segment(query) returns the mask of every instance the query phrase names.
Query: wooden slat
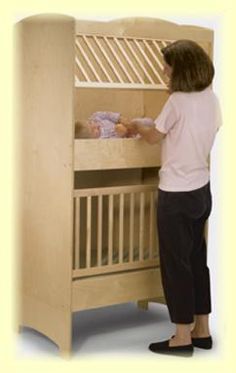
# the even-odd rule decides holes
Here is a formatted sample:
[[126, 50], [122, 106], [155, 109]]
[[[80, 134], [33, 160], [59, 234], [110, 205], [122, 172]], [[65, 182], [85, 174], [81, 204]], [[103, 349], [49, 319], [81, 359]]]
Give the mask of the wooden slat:
[[101, 60], [91, 44], [90, 42], [89, 46], [90, 44], [90, 50], [95, 60], [98, 64], [101, 69], [108, 80], [110, 82], [112, 82], [112, 80], [108, 74], [107, 73], [104, 67], [103, 68], [103, 64]]
[[[93, 65], [85, 52], [83, 48], [80, 44], [78, 38], [76, 40], [76, 45], [80, 51], [80, 52], [88, 65], [92, 71], [97, 80], [100, 82], [101, 80], [96, 71]], [[80, 62], [78, 58], [76, 58], [76, 62], [77, 64], [80, 68], [88, 81], [91, 81], [91, 79], [86, 77], [88, 76], [87, 75]], [[89, 48], [88, 42], [87, 41], [86, 36], [82, 36], [83, 39], [88, 48]]]
[[136, 185], [122, 186], [108, 187], [81, 189], [74, 190], [73, 195], [74, 193], [74, 197], [98, 196], [99, 195], [112, 195], [124, 193], [137, 193], [145, 191], [149, 191], [156, 190], [156, 184], [146, 184], [142, 185]]
[[[96, 44], [99, 49], [100, 53], [101, 51], [104, 57], [107, 62], [106, 53], [104, 50], [104, 49], [100, 43], [97, 37], [95, 35], [94, 38], [93, 38]], [[108, 72], [104, 67], [103, 64], [99, 67], [101, 67], [109, 82], [113, 82], [113, 80]], [[95, 51], [95, 53], [98, 60], [99, 59], [98, 54], [97, 55]], [[108, 62], [109, 64], [109, 61]]]
[[163, 47], [166, 47], [167, 45], [166, 41], [162, 40], [159, 41], [162, 43]]
[[148, 268], [157, 267], [159, 264], [159, 260], [155, 259], [156, 260], [149, 260], [141, 261], [130, 263], [126, 263], [109, 265], [98, 267], [93, 267], [89, 269], [83, 269], [85, 268], [73, 270], [73, 279], [78, 278], [97, 275], [102, 274], [115, 272], [119, 272], [137, 269], [141, 269]]
[[167, 90], [168, 88], [166, 84], [165, 85], [159, 84], [139, 83], [122, 83], [106, 82], [80, 81], [79, 82], [78, 77], [75, 83], [75, 87], [82, 88], [92, 88], [90, 87], [99, 88], [110, 88], [119, 89], [123, 88], [128, 89], [140, 89], [157, 90], [155, 89], [162, 90]]
[[[163, 70], [163, 65], [157, 57], [157, 56], [153, 51], [152, 49], [146, 41], [144, 41], [144, 44], [149, 51], [152, 56], [162, 70]], [[164, 81], [156, 69], [155, 70], [154, 69], [155, 73], [155, 74], [158, 78], [161, 84], [164, 86], [166, 85]]]
[[121, 193], [120, 195], [119, 212], [119, 263], [122, 263], [123, 261], [124, 235], [124, 193]]
[[[96, 32], [96, 36], [100, 38], [106, 38], [104, 37], [120, 40], [131, 40], [152, 41], [150, 42], [156, 41], [160, 42], [165, 41], [166, 43], [170, 43], [175, 41], [175, 39], [171, 39], [167, 38], [163, 39], [163, 38], [142, 37], [138, 36], [139, 37], [125, 36], [121, 36], [113, 35], [108, 33], [104, 34], [102, 34], [98, 32], [97, 34]], [[94, 34], [90, 33], [85, 33], [77, 32], [76, 34], [76, 38], [79, 38], [84, 36], [85, 34], [86, 36], [87, 37], [94, 37]]]
[[80, 266], [80, 198], [75, 198], [75, 268], [79, 268]]
[[89, 268], [91, 267], [91, 198], [93, 197], [89, 196], [87, 198], [87, 216], [86, 233], [86, 267]]
[[[161, 55], [162, 55], [161, 49], [159, 45], [156, 41], [153, 41], [153, 44], [156, 48], [160, 56]], [[164, 68], [163, 64], [162, 66], [162, 70]]]
[[134, 195], [135, 197], [134, 192], [131, 192], [130, 195], [130, 222], [129, 231], [130, 237], [129, 235], [130, 240], [129, 245], [130, 256], [129, 258], [130, 262], [133, 262], [134, 260], [133, 256], [134, 248]]
[[102, 201], [102, 195], [99, 195], [98, 198], [98, 223], [97, 240], [97, 260], [98, 266], [101, 266], [102, 260], [102, 225], [103, 221], [102, 216], [103, 206]]
[[104, 39], [112, 52], [116, 59], [116, 60], [128, 79], [131, 83], [135, 83], [125, 66], [122, 61], [120, 57], [115, 50], [107, 37], [104, 37]]
[[75, 74], [75, 87], [78, 87], [80, 82], [77, 76]]
[[143, 259], [143, 252], [144, 234], [144, 209], [145, 197], [144, 192], [141, 192], [140, 195], [140, 218], [139, 235], [139, 260], [142, 261]]
[[[149, 65], [152, 69], [153, 69], [151, 64], [149, 60], [144, 52], [140, 46], [140, 45], [136, 39], [134, 42], [134, 43], [144, 58], [144, 59]], [[156, 84], [155, 83], [151, 76], [148, 72], [146, 68], [145, 69], [145, 64], [141, 62], [138, 58], [138, 60], [140, 63], [140, 65], [142, 69], [145, 73], [147, 77], [148, 77], [152, 84]], [[155, 72], [155, 69], [154, 70]]]
[[[98, 81], [98, 82], [102, 82], [102, 81], [93, 65], [88, 57], [87, 59], [86, 57], [86, 60], [94, 75]], [[83, 39], [85, 43], [86, 44], [88, 49], [89, 49], [91, 54], [93, 55], [93, 52], [92, 52], [90, 44], [87, 39], [86, 36], [83, 36]]]
[[[85, 78], [89, 84], [90, 82], [91, 84], [91, 81], [87, 73], [83, 67], [79, 59], [76, 57], [75, 60], [78, 67], [82, 72], [85, 77]], [[78, 81], [78, 78], [77, 79]]]
[[[82, 65], [77, 57], [76, 62], [85, 79], [81, 81], [75, 75], [75, 83], [76, 87], [94, 87], [101, 88], [105, 87], [135, 89], [139, 88], [144, 89], [155, 89], [166, 90], [167, 86], [164, 79], [159, 71], [155, 67], [147, 52], [147, 49], [162, 71], [163, 65], [158, 56], [161, 56], [161, 45], [165, 46], [173, 40], [136, 37], [117, 37], [113, 35], [85, 34], [78, 34], [76, 37], [76, 44], [81, 54], [86, 62], [89, 69]], [[96, 63], [103, 73], [107, 80], [106, 82], [100, 77], [96, 67]], [[146, 65], [148, 65], [160, 84], [156, 84]], [[94, 81], [89, 77], [90, 69], [97, 81]], [[120, 73], [121, 69], [128, 80], [126, 82]], [[82, 48], [81, 39], [86, 44], [86, 48]], [[158, 51], [157, 56], [154, 52], [152, 47], [155, 47]], [[94, 45], [99, 49], [99, 53], [95, 50]], [[88, 50], [93, 57], [92, 61], [88, 52]], [[117, 50], [113, 47], [115, 46], [119, 49]], [[103, 58], [105, 63], [102, 62]]]
[[[136, 61], [139, 66], [140, 70], [146, 74], [146, 76], [149, 80], [152, 83], [150, 84], [155, 84], [155, 83], [145, 67], [145, 66], [140, 59], [137, 53], [133, 47], [129, 42], [127, 42], [127, 46], [128, 46], [131, 52], [133, 57]], [[136, 40], [134, 40], [135, 45], [137, 44]]]
[[110, 265], [112, 264], [113, 248], [113, 230], [114, 218], [113, 213], [114, 205], [113, 194], [110, 194], [109, 197], [109, 205], [108, 210], [109, 208], [108, 215], [108, 265]]
[[[133, 62], [130, 58], [125, 49], [119, 41], [118, 39], [114, 39], [115, 42], [120, 51], [127, 61], [128, 61], [129, 65], [129, 66], [135, 75], [139, 80], [140, 81], [144, 84], [145, 83], [142, 77], [138, 71], [133, 63]], [[129, 47], [127, 42], [125, 38], [124, 41], [125, 45]]]
[[[117, 70], [115, 65], [113, 63], [106, 51], [101, 44], [99, 39], [95, 36], [94, 38], [100, 47], [100, 49], [104, 56], [105, 56], [106, 60], [110, 66], [113, 72], [116, 76], [118, 80], [120, 83], [124, 83], [123, 79], [122, 78]], [[109, 48], [107, 41], [104, 37], [103, 39], [108, 47]]]

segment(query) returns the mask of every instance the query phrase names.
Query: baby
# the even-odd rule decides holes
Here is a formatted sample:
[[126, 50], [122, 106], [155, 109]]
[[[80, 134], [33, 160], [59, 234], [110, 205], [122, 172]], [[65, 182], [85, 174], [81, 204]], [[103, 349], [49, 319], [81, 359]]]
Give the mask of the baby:
[[129, 119], [125, 117], [119, 113], [106, 111], [99, 111], [92, 114], [87, 121], [80, 121], [76, 122], [75, 131], [75, 138], [115, 138], [134, 137], [137, 135], [132, 134], [129, 128], [130, 123]]

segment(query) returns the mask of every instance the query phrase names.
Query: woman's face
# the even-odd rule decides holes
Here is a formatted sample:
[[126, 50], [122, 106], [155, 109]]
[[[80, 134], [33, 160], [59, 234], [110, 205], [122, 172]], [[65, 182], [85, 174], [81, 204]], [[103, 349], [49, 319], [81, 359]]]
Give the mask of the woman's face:
[[163, 70], [164, 75], [166, 75], [170, 80], [172, 72], [172, 67], [169, 65], [164, 61]]

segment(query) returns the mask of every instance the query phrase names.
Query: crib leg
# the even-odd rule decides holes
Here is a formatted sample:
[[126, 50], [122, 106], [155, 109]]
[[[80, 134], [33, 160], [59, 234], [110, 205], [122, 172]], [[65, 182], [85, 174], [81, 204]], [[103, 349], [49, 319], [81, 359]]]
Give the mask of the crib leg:
[[63, 343], [59, 345], [59, 349], [60, 357], [64, 359], [69, 359], [71, 356], [71, 341], [69, 338], [68, 341], [64, 341]]
[[164, 296], [159, 296], [161, 297], [157, 297], [155, 298], [149, 299], [149, 302], [159, 303], [162, 304], [166, 304], [166, 300], [165, 300]]
[[71, 351], [67, 346], [67, 348], [63, 346], [64, 347], [60, 346], [59, 349], [60, 353], [60, 357], [66, 360], [70, 359], [71, 355]]
[[71, 357], [72, 339], [72, 334], [71, 336], [72, 330], [72, 324], [71, 326], [70, 324], [71, 328], [68, 328], [69, 325], [65, 325], [64, 333], [61, 336], [60, 340], [58, 344], [60, 357], [64, 359], [68, 359]]
[[138, 308], [144, 310], [148, 310], [148, 300], [141, 300], [137, 302], [137, 304]]

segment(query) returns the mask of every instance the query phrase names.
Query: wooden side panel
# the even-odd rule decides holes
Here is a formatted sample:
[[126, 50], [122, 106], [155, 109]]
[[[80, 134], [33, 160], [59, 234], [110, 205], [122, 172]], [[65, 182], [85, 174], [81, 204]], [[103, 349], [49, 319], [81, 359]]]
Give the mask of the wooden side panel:
[[145, 117], [150, 117], [155, 120], [160, 113], [165, 103], [169, 96], [169, 95], [167, 91], [149, 90], [145, 90], [143, 94]]
[[213, 30], [206, 28], [197, 26], [185, 25], [181, 25], [171, 22], [155, 18], [135, 17], [137, 18], [127, 18], [114, 20], [107, 22], [82, 21], [77, 19], [76, 24], [76, 33], [87, 33], [105, 35], [126, 36], [158, 38], [167, 40], [186, 39], [190, 39], [202, 42], [213, 42]]
[[75, 116], [76, 120], [86, 120], [93, 113], [97, 111], [109, 111], [120, 112], [124, 116], [131, 118], [145, 115], [144, 114], [143, 109], [143, 90], [131, 90], [133, 91], [118, 89], [113, 90], [101, 88], [94, 89], [88, 88], [75, 88]]
[[74, 163], [74, 169], [79, 171], [86, 170], [92, 170], [117, 169], [151, 167], [156, 167], [160, 166], [160, 144], [151, 145], [141, 139], [79, 139], [75, 140]]
[[[21, 235], [20, 249], [21, 281], [22, 300], [21, 307], [21, 324], [38, 329], [51, 337], [55, 337], [58, 344], [63, 345], [67, 334], [66, 343], [69, 350], [71, 327], [70, 323], [71, 303], [72, 238], [73, 220], [73, 153], [74, 121], [73, 109], [74, 55], [74, 21], [71, 17], [57, 16], [38, 16], [29, 18], [19, 23], [16, 30], [18, 42], [18, 72], [19, 76], [18, 99], [21, 109], [19, 116], [19, 169], [20, 213], [19, 220]], [[56, 332], [59, 326], [61, 332]], [[38, 308], [37, 304], [43, 305]]]
[[120, 303], [147, 299], [152, 298], [161, 297], [163, 296], [163, 292], [161, 284], [160, 271], [159, 267], [153, 269], [136, 271], [132, 272], [102, 276], [97, 276], [90, 278], [78, 280], [73, 282], [72, 293], [72, 307], [73, 311], [76, 311], [84, 309], [100, 307], [106, 305], [118, 304]]

